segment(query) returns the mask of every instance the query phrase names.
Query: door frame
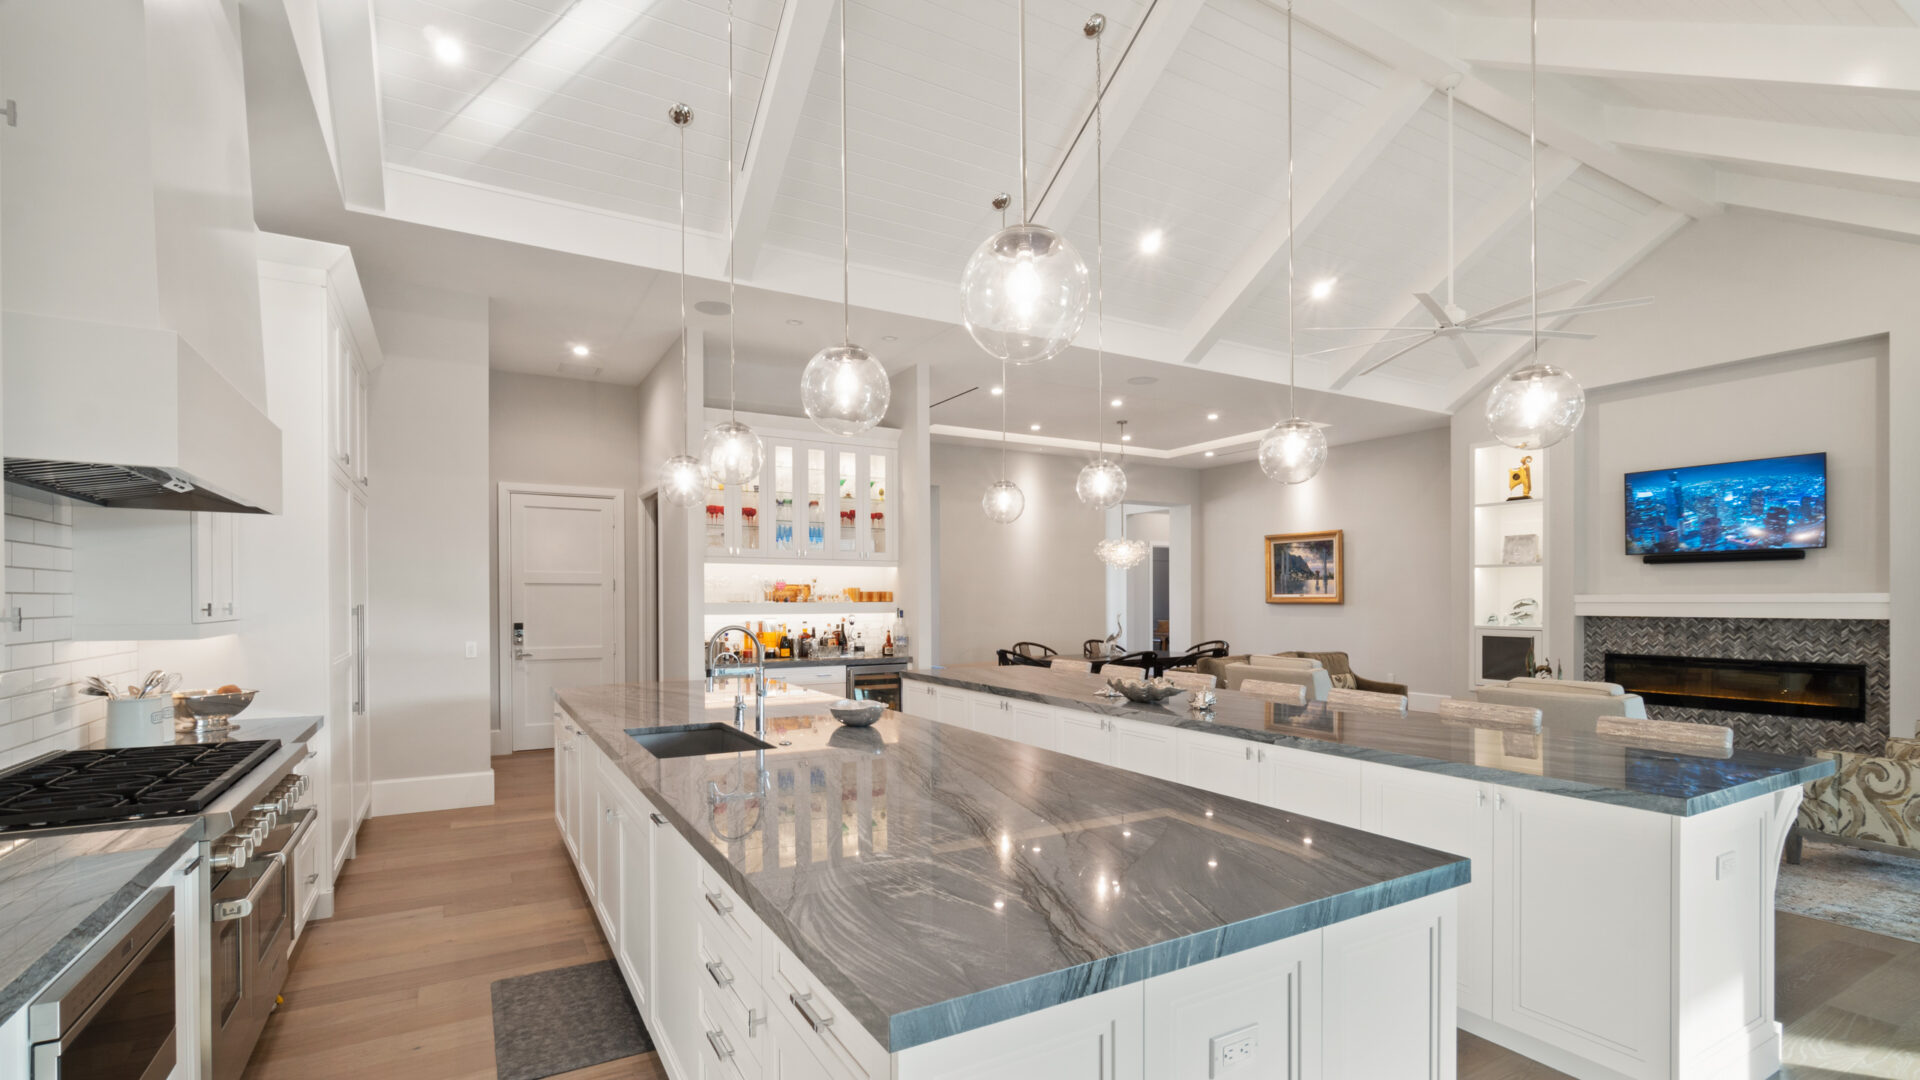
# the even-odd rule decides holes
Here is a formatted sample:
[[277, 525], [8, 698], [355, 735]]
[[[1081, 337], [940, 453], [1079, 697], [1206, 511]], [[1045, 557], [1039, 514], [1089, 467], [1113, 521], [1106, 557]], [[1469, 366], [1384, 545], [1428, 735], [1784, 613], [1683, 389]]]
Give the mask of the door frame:
[[494, 687], [500, 720], [497, 745], [503, 745], [506, 752], [516, 751], [516, 731], [510, 722], [512, 695], [512, 625], [511, 612], [512, 550], [512, 496], [520, 494], [565, 496], [608, 499], [612, 507], [615, 533], [614, 590], [617, 600], [614, 628], [616, 669], [614, 682], [626, 682], [626, 608], [630, 597], [626, 580], [625, 511], [626, 498], [624, 489], [508, 481], [498, 483], [497, 514], [497, 557], [496, 664]]

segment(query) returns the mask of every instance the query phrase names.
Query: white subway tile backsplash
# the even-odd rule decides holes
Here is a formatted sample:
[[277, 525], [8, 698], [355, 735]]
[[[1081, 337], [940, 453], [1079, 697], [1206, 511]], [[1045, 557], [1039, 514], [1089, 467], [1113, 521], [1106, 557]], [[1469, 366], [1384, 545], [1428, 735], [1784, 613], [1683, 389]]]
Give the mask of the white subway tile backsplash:
[[33, 591], [45, 593], [71, 593], [73, 589], [72, 582], [73, 574], [69, 571], [41, 569], [35, 568], [33, 572]]

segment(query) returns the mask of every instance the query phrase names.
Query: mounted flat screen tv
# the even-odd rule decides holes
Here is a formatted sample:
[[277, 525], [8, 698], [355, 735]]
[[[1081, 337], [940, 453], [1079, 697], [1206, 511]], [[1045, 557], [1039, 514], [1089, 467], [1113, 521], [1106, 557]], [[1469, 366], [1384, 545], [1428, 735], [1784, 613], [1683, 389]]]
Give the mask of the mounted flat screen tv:
[[1826, 547], [1827, 493], [1827, 455], [1825, 452], [1629, 473], [1625, 475], [1626, 554], [1644, 556], [1710, 556], [1750, 553], [1802, 551]]

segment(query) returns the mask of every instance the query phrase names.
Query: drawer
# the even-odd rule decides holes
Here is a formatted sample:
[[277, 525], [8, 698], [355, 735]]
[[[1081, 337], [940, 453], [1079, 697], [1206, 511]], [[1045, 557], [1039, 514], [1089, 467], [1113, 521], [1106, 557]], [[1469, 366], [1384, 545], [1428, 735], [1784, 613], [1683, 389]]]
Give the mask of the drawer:
[[766, 989], [771, 1008], [781, 1010], [804, 1041], [811, 1045], [817, 1057], [849, 1080], [885, 1080], [892, 1074], [889, 1056], [883, 1047], [783, 944], [774, 939], [770, 951], [770, 967]]
[[740, 1032], [736, 1042], [750, 1038], [749, 1030], [759, 1031], [767, 1014], [767, 997], [762, 988], [757, 954], [740, 955], [730, 933], [702, 924], [696, 929], [698, 961], [702, 969], [696, 981], [720, 1017]]
[[758, 999], [750, 980], [737, 979], [731, 986], [723, 988], [702, 974], [699, 992], [704, 1029], [721, 1031], [725, 1037], [718, 1049], [709, 1042], [706, 1049], [719, 1057], [726, 1048], [734, 1051], [731, 1063], [750, 1076], [759, 1076], [764, 1058], [763, 1045], [769, 1041], [764, 1000], [750, 1006], [736, 991], [743, 988]]
[[761, 1076], [759, 1065], [741, 1049], [735, 1036], [710, 1013], [706, 1000], [703, 995], [699, 1011], [700, 1036], [692, 1050], [692, 1057], [695, 1064], [694, 1075], [702, 1080], [747, 1080]]
[[738, 955], [744, 957], [759, 957], [762, 941], [766, 939], [764, 926], [728, 884], [721, 880], [719, 873], [702, 859], [696, 859], [698, 887], [702, 895], [696, 903], [701, 925], [712, 929], [729, 941]]
[[315, 823], [307, 829], [293, 849], [285, 870], [293, 875], [294, 918], [292, 939], [297, 942], [321, 893], [330, 887], [324, 882], [325, 870], [322, 844], [318, 841], [325, 828], [325, 821], [317, 818]]

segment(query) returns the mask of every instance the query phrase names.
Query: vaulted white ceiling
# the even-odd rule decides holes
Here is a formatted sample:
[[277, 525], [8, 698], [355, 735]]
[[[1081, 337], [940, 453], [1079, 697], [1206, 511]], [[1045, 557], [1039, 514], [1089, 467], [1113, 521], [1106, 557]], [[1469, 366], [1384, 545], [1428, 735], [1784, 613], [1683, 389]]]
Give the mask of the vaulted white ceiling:
[[[1920, 239], [1920, 0], [1546, 0], [1540, 36], [1540, 283], [1582, 279], [1554, 305], [1594, 298], [1691, 219], [1737, 207]], [[378, 124], [341, 123], [352, 94], [333, 93], [335, 136], [377, 140], [383, 183], [348, 200], [367, 212], [660, 270], [677, 270], [678, 134], [665, 116], [671, 102], [691, 103], [697, 117], [685, 136], [694, 273], [724, 280], [728, 174], [726, 0], [372, 0]], [[1027, 0], [1027, 190], [1039, 220], [1063, 229], [1088, 258], [1105, 247], [1105, 345], [1131, 362], [1284, 382], [1288, 349], [1284, 0]], [[1320, 326], [1431, 326], [1411, 294], [1429, 291], [1471, 312], [1524, 295], [1528, 284], [1526, 0], [1296, 0], [1294, 334], [1298, 354], [1390, 335], [1321, 332]], [[988, 203], [997, 191], [1018, 193], [1015, 0], [847, 0], [853, 302], [865, 312], [954, 324], [963, 263], [1001, 219]], [[735, 0], [734, 198], [740, 221], [733, 260], [742, 283], [828, 313], [840, 294], [838, 4], [831, 0]], [[1393, 345], [1299, 359], [1300, 385], [1414, 409], [1454, 410], [1526, 354], [1526, 339], [1477, 337], [1473, 367], [1440, 342], [1361, 375]], [[1094, 49], [1080, 27], [1095, 9], [1105, 15], [1104, 207], [1094, 201]], [[1452, 248], [1447, 217], [1449, 104], [1441, 86], [1454, 85]], [[1632, 310], [1585, 318], [1578, 328], [1601, 334]], [[1166, 239], [1158, 254], [1141, 254], [1138, 238], [1157, 229]], [[460, 44], [454, 63], [435, 54], [440, 38]], [[1332, 281], [1326, 300], [1306, 299], [1307, 286]], [[796, 364], [817, 345], [795, 341]]]

